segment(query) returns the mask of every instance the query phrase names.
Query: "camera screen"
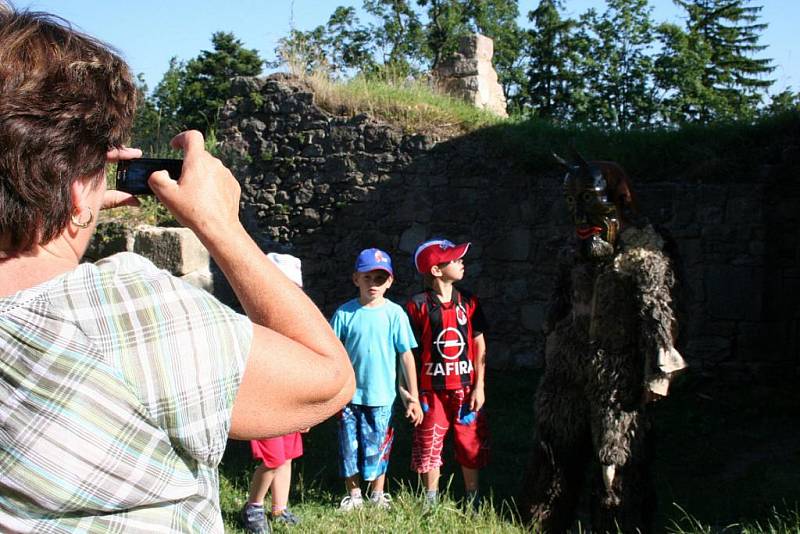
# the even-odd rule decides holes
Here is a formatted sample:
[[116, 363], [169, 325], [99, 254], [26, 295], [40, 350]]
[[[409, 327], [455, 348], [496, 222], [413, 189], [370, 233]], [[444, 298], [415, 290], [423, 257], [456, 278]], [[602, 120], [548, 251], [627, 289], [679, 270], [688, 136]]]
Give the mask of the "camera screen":
[[161, 170], [167, 170], [171, 178], [176, 180], [180, 177], [183, 160], [177, 159], [153, 159], [143, 158], [134, 160], [127, 160], [119, 162], [117, 172], [116, 186], [118, 190], [128, 192], [135, 195], [147, 195], [152, 193], [147, 182], [150, 175], [154, 172]]

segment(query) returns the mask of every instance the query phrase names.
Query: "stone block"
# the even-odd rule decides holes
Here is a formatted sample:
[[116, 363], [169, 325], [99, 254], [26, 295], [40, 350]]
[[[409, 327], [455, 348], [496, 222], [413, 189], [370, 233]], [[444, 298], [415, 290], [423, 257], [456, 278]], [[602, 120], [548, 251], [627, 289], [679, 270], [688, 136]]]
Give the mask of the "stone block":
[[388, 212], [392, 220], [403, 222], [412, 221], [418, 223], [426, 223], [430, 221], [433, 213], [433, 209], [430, 200], [426, 197], [407, 194], [398, 196], [403, 200], [393, 205], [393, 209]]
[[510, 351], [510, 347], [505, 343], [498, 341], [493, 343], [490, 349], [491, 353], [487, 355], [487, 367], [494, 370], [500, 370], [509, 368], [513, 362], [513, 358]]
[[428, 230], [426, 225], [414, 223], [402, 233], [398, 246], [398, 249], [411, 255], [413, 255], [417, 246], [425, 240], [427, 236]]
[[759, 199], [751, 197], [738, 197], [729, 199], [726, 208], [725, 219], [725, 223], [730, 225], [751, 224], [760, 222], [763, 218], [762, 202]]
[[493, 40], [485, 36], [478, 34], [471, 34], [461, 38], [459, 42], [459, 51], [465, 58], [474, 58], [487, 61], [491, 61], [493, 54]]
[[476, 59], [459, 59], [447, 62], [437, 69], [437, 75], [444, 77], [455, 77], [459, 78], [469, 76], [477, 76], [479, 73], [479, 61]]
[[713, 265], [705, 268], [704, 283], [706, 292], [707, 308], [709, 314], [713, 319], [755, 320], [762, 315], [763, 276], [760, 269], [746, 266], [722, 265]]
[[304, 157], [320, 157], [324, 155], [324, 150], [321, 144], [311, 144], [304, 147], [301, 152]]
[[526, 227], [516, 227], [498, 238], [496, 242], [488, 246], [488, 250], [491, 257], [499, 260], [516, 261], [523, 261], [528, 259], [531, 247], [530, 230]]
[[[514, 303], [518, 303], [522, 301], [527, 301], [528, 297], [527, 280], [523, 279], [511, 279], [507, 280], [502, 284], [503, 296], [504, 301], [509, 304]], [[480, 273], [476, 268], [475, 264], [470, 263], [469, 268], [469, 276], [479, 277]]]
[[497, 293], [496, 289], [497, 285], [493, 279], [486, 277], [484, 277], [472, 282], [477, 294], [483, 302], [488, 301], [494, 298]]
[[698, 221], [702, 224], [722, 224], [724, 217], [723, 207], [712, 205], [699, 206], [698, 213]]
[[520, 311], [520, 320], [523, 327], [528, 330], [536, 332], [541, 332], [546, 312], [546, 304], [542, 302], [523, 305]]
[[699, 239], [685, 239], [678, 242], [678, 249], [681, 263], [686, 266], [699, 264], [702, 260], [702, 247]]
[[214, 294], [214, 278], [208, 266], [202, 268], [179, 277], [184, 281], [196, 287], [204, 290], [210, 293]]
[[305, 228], [311, 228], [318, 227], [320, 223], [321, 218], [319, 213], [315, 209], [306, 207], [302, 210], [301, 214], [293, 219], [293, 222], [299, 226]]
[[637, 193], [637, 202], [642, 213], [646, 214], [652, 223], [657, 224], [664, 224], [674, 217], [675, 195], [674, 186], [665, 184], [649, 184], [645, 187], [642, 187]]
[[435, 71], [434, 75], [441, 90], [454, 96], [463, 99], [475, 106], [492, 112], [499, 116], [507, 116], [505, 97], [502, 88], [498, 82], [497, 74], [491, 63], [491, 59], [493, 52], [493, 44], [490, 38], [475, 34], [461, 38], [461, 52], [453, 57], [445, 60]]
[[99, 222], [93, 235], [85, 254], [86, 259], [98, 259], [106, 257], [119, 252], [129, 251], [133, 250], [134, 237], [131, 229], [122, 222], [112, 220]]
[[698, 209], [697, 206], [696, 189], [683, 186], [676, 189], [674, 199], [672, 225], [683, 227], [695, 222]]
[[208, 268], [209, 262], [209, 253], [192, 231], [186, 228], [163, 228], [144, 225], [136, 228], [133, 251], [148, 258], [158, 267], [169, 271], [176, 276], [181, 276], [200, 269]]
[[724, 337], [704, 336], [692, 339], [688, 342], [685, 356], [688, 361], [704, 361], [714, 363], [719, 363], [731, 359], [732, 355], [731, 351], [732, 347], [730, 339]]

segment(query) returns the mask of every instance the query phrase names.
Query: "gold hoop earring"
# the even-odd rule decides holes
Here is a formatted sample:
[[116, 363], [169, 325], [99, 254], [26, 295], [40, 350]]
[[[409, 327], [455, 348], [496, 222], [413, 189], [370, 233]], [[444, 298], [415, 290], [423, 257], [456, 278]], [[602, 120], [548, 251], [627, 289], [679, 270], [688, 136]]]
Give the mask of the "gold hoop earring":
[[92, 223], [93, 219], [93, 213], [90, 207], [85, 208], [89, 211], [89, 216], [88, 220], [84, 222], [80, 222], [77, 217], [77, 216], [74, 212], [71, 217], [71, 222], [76, 226], [83, 229], [88, 227]]

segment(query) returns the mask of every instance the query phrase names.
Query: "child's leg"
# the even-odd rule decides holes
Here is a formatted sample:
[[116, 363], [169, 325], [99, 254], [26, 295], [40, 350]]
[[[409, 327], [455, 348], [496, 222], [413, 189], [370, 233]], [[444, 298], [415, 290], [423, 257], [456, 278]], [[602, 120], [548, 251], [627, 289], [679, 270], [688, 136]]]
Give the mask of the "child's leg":
[[385, 472], [374, 479], [371, 483], [371, 493], [383, 493], [385, 484]]
[[391, 423], [393, 406], [364, 406], [359, 428], [359, 439], [362, 452], [363, 462], [362, 471], [364, 479], [370, 482], [372, 493], [383, 492], [385, 481], [385, 474], [388, 468], [388, 463], [394, 438], [394, 433]]
[[469, 493], [477, 491], [479, 486], [479, 470], [462, 466], [462, 471], [464, 482], [465, 491]]
[[420, 398], [423, 408], [423, 420], [421, 424], [414, 428], [412, 447], [412, 469], [421, 474], [423, 482], [429, 497], [435, 498], [435, 493], [438, 489], [440, 474], [440, 468], [442, 464], [441, 454], [445, 438], [450, 426], [450, 421], [442, 398], [447, 396], [447, 392], [422, 392]]
[[275, 470], [269, 468], [265, 465], [262, 462], [256, 469], [251, 480], [248, 501], [249, 504], [263, 505], [263, 502], [275, 476]]
[[[457, 419], [453, 425], [455, 454], [457, 462], [461, 465], [464, 482], [465, 492], [474, 496], [479, 489], [479, 470], [487, 465], [489, 454], [489, 434], [484, 411], [479, 411], [474, 418], [467, 420]], [[465, 388], [463, 396], [458, 396], [461, 403], [468, 402], [469, 390]], [[459, 414], [462, 411], [459, 405]]]
[[346, 489], [348, 493], [353, 493], [355, 489], [360, 491], [361, 478], [359, 474], [356, 474], [345, 478], [345, 483]]
[[432, 468], [427, 472], [423, 473], [422, 474], [423, 483], [427, 491], [438, 491], [439, 482], [440, 474], [440, 467]]
[[348, 491], [354, 483], [357, 485], [358, 479], [354, 478], [359, 474], [358, 456], [359, 456], [358, 422], [357, 418], [358, 408], [356, 405], [348, 404], [342, 410], [339, 415], [338, 425], [339, 471], [340, 476], [345, 479]]
[[339, 474], [344, 478], [346, 489], [348, 494], [340, 505], [340, 509], [349, 510], [360, 506], [362, 501], [360, 485], [361, 481], [359, 460], [360, 422], [361, 407], [351, 404], [347, 404], [340, 413], [338, 430], [339, 446]]
[[291, 483], [291, 469], [292, 461], [290, 458], [280, 466], [273, 470], [274, 474], [270, 489], [271, 491], [272, 511], [273, 515], [278, 515], [282, 510], [286, 509], [288, 503], [288, 499]]

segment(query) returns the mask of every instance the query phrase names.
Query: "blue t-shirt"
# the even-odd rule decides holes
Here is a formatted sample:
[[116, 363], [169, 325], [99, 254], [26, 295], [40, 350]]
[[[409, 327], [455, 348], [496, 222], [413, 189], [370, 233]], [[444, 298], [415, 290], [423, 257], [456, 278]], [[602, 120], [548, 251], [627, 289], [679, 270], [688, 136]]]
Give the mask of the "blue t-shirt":
[[363, 307], [357, 298], [347, 302], [338, 308], [331, 319], [332, 328], [345, 347], [354, 368], [356, 380], [356, 390], [351, 403], [372, 406], [389, 406], [394, 402], [396, 391], [397, 355], [417, 346], [408, 318], [403, 308], [387, 299], [384, 305], [376, 307]]

